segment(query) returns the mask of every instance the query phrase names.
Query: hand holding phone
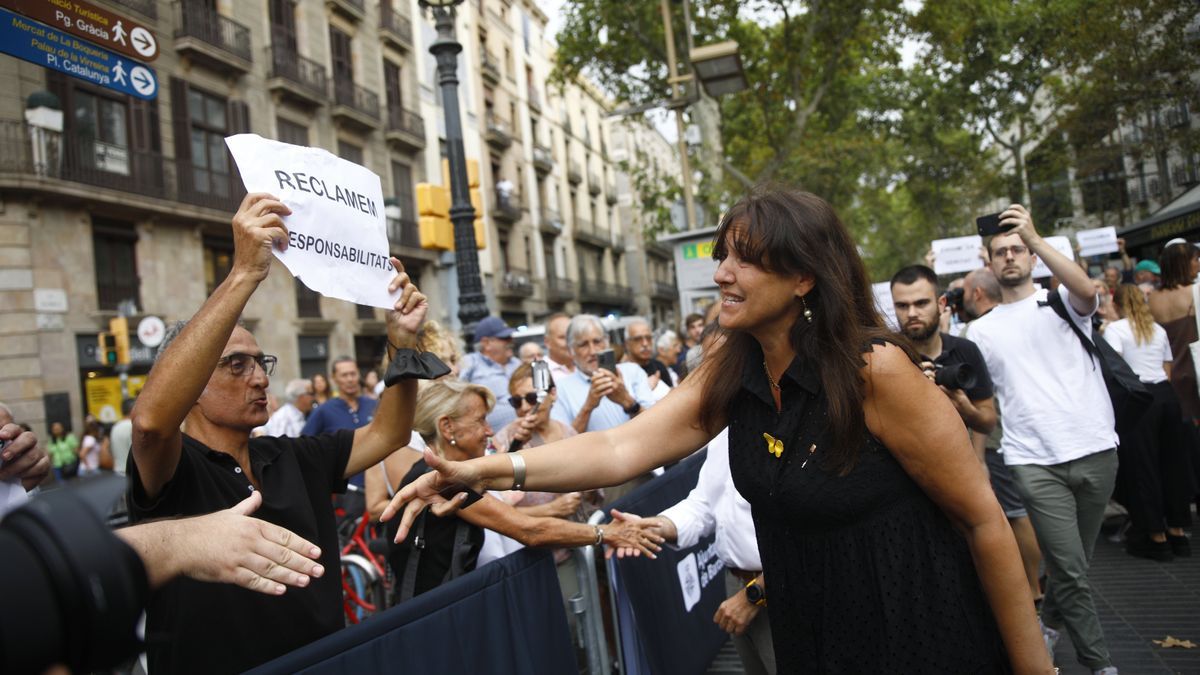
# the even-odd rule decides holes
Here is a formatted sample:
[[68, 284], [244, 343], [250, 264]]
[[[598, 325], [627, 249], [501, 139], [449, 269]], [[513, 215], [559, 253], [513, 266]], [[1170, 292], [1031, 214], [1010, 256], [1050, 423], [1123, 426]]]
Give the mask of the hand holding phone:
[[615, 374], [616, 372], [616, 367], [615, 352], [611, 349], [600, 351], [598, 357], [598, 366]]
[[1016, 225], [1010, 224], [1001, 226], [1001, 218], [1002, 212], [985, 215], [976, 219], [978, 234], [983, 237], [988, 237], [997, 235], [1011, 230]]

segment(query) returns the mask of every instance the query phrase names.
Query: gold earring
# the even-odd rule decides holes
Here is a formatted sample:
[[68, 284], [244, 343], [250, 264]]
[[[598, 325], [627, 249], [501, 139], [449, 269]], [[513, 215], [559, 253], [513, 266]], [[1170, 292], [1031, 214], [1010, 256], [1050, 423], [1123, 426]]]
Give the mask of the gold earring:
[[813, 312], [808, 308], [806, 300], [804, 296], [801, 296], [801, 298], [803, 309], [803, 315], [808, 323], [812, 323], [813, 319]]

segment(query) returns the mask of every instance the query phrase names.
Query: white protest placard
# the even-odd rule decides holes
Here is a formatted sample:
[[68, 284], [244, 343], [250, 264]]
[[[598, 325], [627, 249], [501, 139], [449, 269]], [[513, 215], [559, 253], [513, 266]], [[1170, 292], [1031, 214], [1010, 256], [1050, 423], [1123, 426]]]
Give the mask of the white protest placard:
[[[1049, 245], [1072, 261], [1074, 261], [1074, 251], [1069, 238], [1065, 236], [1050, 236], [1044, 238]], [[1052, 276], [1051, 272], [1040, 257], [1039, 257], [1032, 273], [1032, 278], [1039, 278]]]
[[899, 331], [899, 323], [895, 311], [891, 290], [891, 282], [880, 282], [872, 284], [872, 288], [877, 308], [881, 315], [884, 317], [888, 327], [895, 331]]
[[266, 139], [254, 134], [239, 134], [225, 139], [249, 192], [266, 192], [277, 197], [293, 211], [283, 219], [290, 233], [286, 250], [273, 249], [276, 257], [310, 289], [323, 295], [365, 305], [390, 309], [401, 294], [389, 294], [386, 287], [396, 273], [390, 262], [380, 177], [364, 167], [339, 158], [322, 149], [292, 145]]
[[935, 240], [930, 243], [935, 257], [934, 262], [935, 272], [939, 275], [945, 275], [976, 270], [984, 265], [980, 252], [982, 245], [982, 239], [978, 234], [954, 238]]
[[1117, 252], [1119, 248], [1117, 240], [1116, 228], [1111, 226], [1088, 230], [1076, 232], [1076, 239], [1080, 248], [1080, 256], [1086, 257]]

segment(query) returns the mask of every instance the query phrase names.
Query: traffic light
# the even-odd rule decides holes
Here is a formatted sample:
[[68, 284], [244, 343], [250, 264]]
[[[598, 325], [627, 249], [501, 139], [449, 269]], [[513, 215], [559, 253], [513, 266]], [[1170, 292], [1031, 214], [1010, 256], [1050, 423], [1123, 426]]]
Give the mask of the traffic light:
[[97, 334], [98, 349], [97, 347], [97, 360], [102, 364], [108, 366], [116, 365], [117, 361], [117, 351], [113, 340], [109, 339], [113, 336], [106, 332], [101, 332]]
[[449, 216], [449, 192], [444, 187], [427, 183], [420, 183], [416, 185], [417, 207], [419, 218], [419, 239], [422, 248], [440, 250], [450, 250], [454, 249], [453, 229]]
[[130, 353], [130, 342], [129, 337], [128, 322], [126, 318], [121, 316], [110, 319], [109, 330], [112, 335], [115, 348], [115, 363], [122, 365], [127, 365], [131, 362]]

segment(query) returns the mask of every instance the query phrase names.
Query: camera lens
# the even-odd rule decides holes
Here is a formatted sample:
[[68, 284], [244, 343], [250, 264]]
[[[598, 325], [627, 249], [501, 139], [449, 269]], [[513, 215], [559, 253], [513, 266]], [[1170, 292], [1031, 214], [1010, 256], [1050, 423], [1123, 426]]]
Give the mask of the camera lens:
[[938, 385], [943, 386], [949, 389], [966, 389], [974, 387], [976, 383], [976, 376], [972, 367], [968, 363], [948, 365], [938, 369], [935, 375], [935, 381]]

